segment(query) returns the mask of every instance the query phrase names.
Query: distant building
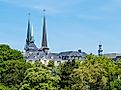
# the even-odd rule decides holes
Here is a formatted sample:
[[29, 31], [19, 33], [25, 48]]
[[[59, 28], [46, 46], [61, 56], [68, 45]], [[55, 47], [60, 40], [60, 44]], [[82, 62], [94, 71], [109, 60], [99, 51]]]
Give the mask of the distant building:
[[27, 62], [29, 61], [34, 62], [37, 60], [40, 60], [43, 64], [47, 65], [49, 61], [50, 60], [54, 60], [54, 61], [56, 65], [61, 62], [64, 62], [68, 60], [78, 59], [80, 60], [84, 60], [85, 56], [87, 55], [86, 53], [81, 51], [82, 50], [74, 51], [69, 51], [57, 53], [52, 53], [50, 52], [48, 47], [47, 44], [47, 40], [46, 25], [46, 19], [44, 14], [43, 21], [43, 26], [42, 39], [41, 48], [39, 48], [35, 45], [33, 32], [33, 28], [31, 24], [30, 19], [28, 21], [28, 25], [27, 34], [26, 43], [24, 49], [25, 50], [24, 55]]
[[115, 61], [119, 60], [120, 58], [121, 60], [121, 53], [107, 53], [103, 54], [102, 44], [99, 44], [98, 47], [98, 56], [104, 56], [108, 58], [110, 58]]
[[120, 59], [121, 59], [121, 53], [106, 53], [108, 54], [104, 54], [104, 56], [112, 59], [112, 60], [116, 61]]

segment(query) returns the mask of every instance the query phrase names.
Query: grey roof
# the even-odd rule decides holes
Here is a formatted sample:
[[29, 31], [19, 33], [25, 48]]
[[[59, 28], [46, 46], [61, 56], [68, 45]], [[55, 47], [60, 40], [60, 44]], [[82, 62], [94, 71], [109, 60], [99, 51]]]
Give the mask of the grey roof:
[[49, 53], [48, 58], [55, 60], [59, 60], [60, 59], [58, 55], [58, 53]]
[[59, 53], [59, 56], [80, 56], [87, 55], [85, 52], [81, 52], [81, 53], [77, 51], [65, 51], [67, 52], [63, 52]]
[[[62, 56], [71, 56], [69, 57], [74, 56], [83, 57], [88, 54], [84, 53], [86, 52], [81, 52], [81, 53], [77, 51], [69, 51], [57, 53], [50, 53], [46, 54], [45, 52], [41, 51], [36, 51], [31, 53], [28, 55], [29, 56], [25, 58], [28, 60], [38, 60], [43, 58], [48, 59], [52, 59], [56, 61], [61, 59]], [[25, 56], [27, 56], [26, 54]]]
[[106, 54], [103, 55], [110, 58], [116, 58], [117, 56], [121, 56], [121, 53], [108, 53]]

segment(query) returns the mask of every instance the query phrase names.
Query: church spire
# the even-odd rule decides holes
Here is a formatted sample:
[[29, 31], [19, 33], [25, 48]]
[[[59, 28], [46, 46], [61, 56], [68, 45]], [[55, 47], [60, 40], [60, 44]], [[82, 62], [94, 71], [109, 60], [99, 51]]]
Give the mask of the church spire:
[[28, 14], [29, 16], [28, 23], [27, 32], [27, 36], [26, 43], [32, 42], [31, 41], [31, 31], [30, 18], [30, 13]]
[[30, 12], [28, 15], [29, 19], [28, 17], [28, 24], [27, 33], [27, 37], [26, 41], [27, 43], [34, 42], [33, 27], [31, 24], [30, 19]]
[[34, 39], [33, 30], [33, 26], [31, 26], [30, 19], [30, 12], [28, 15], [28, 18], [29, 16], [28, 20], [27, 33], [26, 44], [24, 48], [24, 50], [28, 51], [28, 50], [32, 49], [30, 50], [37, 50], [37, 48], [35, 44], [34, 43]]
[[42, 11], [44, 12], [43, 23], [43, 28], [42, 41], [42, 50], [45, 51], [50, 49], [47, 47], [47, 39], [46, 26], [46, 22], [45, 13], [45, 9]]

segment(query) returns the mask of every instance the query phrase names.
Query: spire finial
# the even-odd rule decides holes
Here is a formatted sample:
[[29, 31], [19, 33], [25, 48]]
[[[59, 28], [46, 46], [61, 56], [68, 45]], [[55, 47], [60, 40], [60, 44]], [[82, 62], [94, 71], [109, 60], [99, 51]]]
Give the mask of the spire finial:
[[43, 13], [45, 16], [46, 9], [43, 9]]
[[99, 41], [99, 45], [103, 44], [102, 43], [102, 41]]
[[31, 13], [29, 11], [28, 15], [28, 19], [30, 19]]

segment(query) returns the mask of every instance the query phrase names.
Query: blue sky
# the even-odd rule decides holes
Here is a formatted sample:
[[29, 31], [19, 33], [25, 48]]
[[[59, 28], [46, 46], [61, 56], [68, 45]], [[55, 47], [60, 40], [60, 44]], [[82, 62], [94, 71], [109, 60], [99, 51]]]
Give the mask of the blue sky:
[[23, 50], [25, 43], [27, 24], [28, 15], [27, 14], [29, 11], [31, 14], [31, 22], [33, 23], [34, 27], [34, 32], [35, 42], [38, 47], [40, 47], [42, 32], [42, 9], [46, 9], [47, 28], [48, 40], [48, 46], [50, 47], [50, 51], [53, 52], [57, 52], [69, 50], [76, 50], [80, 49], [88, 53], [97, 53], [98, 45], [100, 41], [101, 41], [103, 45], [104, 53], [115, 52], [121, 52], [121, 0], [0, 0], [0, 43], [4, 43], [8, 44], [13, 48], [21, 50]]

